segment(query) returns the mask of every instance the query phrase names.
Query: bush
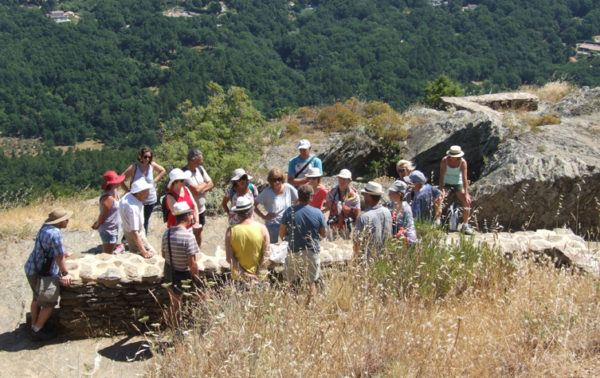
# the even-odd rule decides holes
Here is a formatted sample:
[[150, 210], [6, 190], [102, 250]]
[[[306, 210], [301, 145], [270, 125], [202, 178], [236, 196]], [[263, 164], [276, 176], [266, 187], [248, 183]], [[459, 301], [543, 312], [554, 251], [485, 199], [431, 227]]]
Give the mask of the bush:
[[454, 83], [447, 75], [442, 75], [432, 82], [429, 81], [425, 89], [425, 94], [420, 101], [423, 104], [436, 109], [442, 109], [443, 105], [441, 99], [442, 96], [449, 96], [456, 97], [464, 95], [464, 91], [458, 83]]
[[542, 117], [530, 119], [527, 124], [533, 128], [544, 125], [559, 124], [561, 123], [561, 119], [560, 116], [554, 115], [543, 115]]

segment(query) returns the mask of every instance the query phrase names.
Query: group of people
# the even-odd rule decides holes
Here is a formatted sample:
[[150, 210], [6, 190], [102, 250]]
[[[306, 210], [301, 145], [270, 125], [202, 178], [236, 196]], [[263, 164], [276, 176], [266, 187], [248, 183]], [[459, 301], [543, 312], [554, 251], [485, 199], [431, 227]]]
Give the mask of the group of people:
[[[425, 176], [410, 161], [402, 160], [397, 163], [398, 179], [388, 189], [391, 208], [382, 207], [381, 200], [385, 193], [381, 184], [370, 181], [360, 193], [352, 184], [352, 172], [344, 168], [336, 175], [338, 184], [328, 190], [321, 182], [323, 171], [321, 160], [311, 153], [311, 143], [304, 138], [298, 144], [298, 155], [289, 161], [287, 175], [279, 168], [272, 168], [267, 175], [268, 186], [259, 193], [250, 176], [243, 168], [236, 169], [231, 176], [231, 186], [226, 189], [221, 205], [228, 215], [229, 226], [225, 232], [225, 248], [233, 279], [239, 287], [265, 284], [267, 257], [270, 244], [283, 240], [288, 242], [288, 254], [285, 261], [284, 279], [294, 282], [305, 280], [310, 288], [307, 302], [315, 295], [320, 277], [319, 241], [326, 237], [352, 238], [355, 258], [368, 261], [379, 253], [389, 237], [397, 237], [409, 243], [418, 242], [413, 219], [430, 220], [439, 224], [441, 213], [441, 200], [451, 189], [464, 204], [462, 231], [472, 233], [468, 225], [470, 198], [468, 194], [467, 165], [459, 146], [452, 146], [441, 162], [440, 190], [429, 185]], [[164, 196], [167, 230], [162, 237], [161, 252], [165, 259], [164, 278], [170, 283], [171, 309], [176, 311], [189, 283], [198, 281], [198, 265], [196, 260], [202, 241], [202, 231], [206, 223], [206, 193], [215, 187], [203, 164], [205, 159], [199, 149], [191, 149], [187, 156], [187, 166], [169, 171], [168, 193]], [[145, 146], [138, 153], [137, 160], [120, 175], [111, 170], [104, 174], [99, 206], [99, 216], [91, 227], [100, 233], [103, 253], [119, 253], [125, 248], [148, 259], [156, 253], [147, 238], [150, 216], [157, 201], [156, 184], [166, 173], [165, 169], [154, 161], [152, 151]], [[35, 246], [26, 264], [25, 271], [34, 295], [31, 307], [32, 320], [31, 327], [35, 339], [49, 337], [42, 329], [55, 304], [38, 300], [40, 277], [47, 275], [60, 277], [60, 285], [69, 285], [71, 279], [64, 262], [66, 253], [60, 229], [67, 226], [71, 213], [59, 208], [51, 213], [38, 234]], [[125, 195], [119, 198], [118, 187], [125, 189]], [[361, 194], [366, 208], [361, 212]], [[264, 221], [258, 223], [255, 214]], [[122, 232], [123, 240], [118, 242]]]

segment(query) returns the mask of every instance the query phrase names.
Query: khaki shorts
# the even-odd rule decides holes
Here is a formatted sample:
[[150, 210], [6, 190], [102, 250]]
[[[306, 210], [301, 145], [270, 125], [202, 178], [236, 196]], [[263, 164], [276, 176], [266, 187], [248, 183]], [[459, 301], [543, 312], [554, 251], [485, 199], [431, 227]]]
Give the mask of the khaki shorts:
[[307, 278], [309, 282], [316, 282], [320, 277], [320, 258], [319, 253], [315, 253], [309, 250], [304, 250], [297, 253], [288, 253], [285, 262], [284, 279], [287, 281], [293, 282]]
[[28, 274], [27, 278], [28, 282], [33, 293], [33, 301], [37, 302], [39, 306], [44, 307], [54, 307], [59, 303], [55, 302], [42, 302], [38, 301], [38, 284], [39, 276], [37, 275], [33, 275], [29, 276]]
[[[133, 232], [125, 232], [124, 235], [127, 241], [128, 247], [130, 252], [134, 253], [138, 253], [141, 251], [139, 251], [135, 242], [135, 238]], [[149, 252], [156, 254], [154, 248], [150, 245], [144, 232], [137, 232], [140, 236], [145, 249]]]

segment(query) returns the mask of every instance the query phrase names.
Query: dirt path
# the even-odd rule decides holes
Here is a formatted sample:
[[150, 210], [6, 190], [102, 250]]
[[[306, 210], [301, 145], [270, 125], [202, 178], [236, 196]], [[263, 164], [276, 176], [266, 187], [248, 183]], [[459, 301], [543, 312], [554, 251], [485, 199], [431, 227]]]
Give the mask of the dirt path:
[[[144, 339], [140, 337], [99, 338], [83, 340], [69, 341], [59, 337], [51, 343], [41, 343], [28, 341], [25, 323], [25, 316], [29, 309], [31, 293], [24, 274], [24, 265], [33, 247], [34, 239], [16, 241], [0, 240], [0, 276], [2, 280], [0, 287], [0, 367], [0, 377], [29, 376], [51, 376], [74, 377], [84, 376], [103, 377], [122, 377], [141, 376], [152, 363], [152, 354], [143, 348]], [[79, 230], [67, 229], [63, 233], [67, 250], [73, 253], [89, 253], [97, 250], [101, 242], [97, 232], [90, 230]], [[213, 255], [216, 245], [222, 245], [227, 222], [225, 217], [208, 218], [201, 251]], [[160, 251], [160, 238], [165, 228], [160, 218], [161, 214], [155, 212], [152, 217], [149, 238], [152, 245]]]

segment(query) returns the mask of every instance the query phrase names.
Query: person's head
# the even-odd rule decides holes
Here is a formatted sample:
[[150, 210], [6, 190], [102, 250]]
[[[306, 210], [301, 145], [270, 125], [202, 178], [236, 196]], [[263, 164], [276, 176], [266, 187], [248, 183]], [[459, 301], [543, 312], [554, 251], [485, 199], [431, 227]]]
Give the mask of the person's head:
[[352, 180], [352, 175], [349, 169], [342, 169], [336, 176], [338, 180], [338, 186], [340, 190], [346, 190], [349, 186]]
[[426, 184], [427, 180], [427, 179], [424, 174], [420, 171], [418, 170], [414, 170], [409, 176], [405, 177], [404, 176], [404, 181], [408, 183], [410, 185], [417, 191], [418, 191]]
[[396, 169], [398, 176], [398, 177], [402, 178], [408, 176], [415, 168], [415, 166], [413, 162], [409, 160], [399, 160], [396, 165]]
[[314, 194], [314, 191], [312, 187], [308, 184], [302, 184], [298, 189], [298, 202], [302, 204], [307, 204], [311, 201]]
[[364, 196], [365, 202], [369, 207], [377, 204], [380, 200], [383, 193], [384, 195], [382, 185], [378, 183], [373, 181], [369, 181], [365, 187], [360, 193]]
[[402, 201], [403, 201], [405, 195], [408, 188], [408, 186], [404, 181], [400, 180], [397, 180], [389, 187], [388, 191], [388, 195], [391, 201], [398, 203]]
[[270, 186], [275, 189], [280, 189], [281, 185], [283, 185], [284, 181], [284, 175], [283, 171], [279, 168], [276, 167], [271, 169], [268, 173], [268, 175], [267, 180]]
[[314, 188], [312, 189], [316, 189], [320, 183], [321, 182], [322, 174], [319, 168], [317, 167], [311, 167], [307, 169], [306, 177], [309, 179], [309, 184]]
[[446, 153], [449, 160], [454, 161], [459, 161], [464, 155], [464, 153], [459, 145], [454, 145], [450, 147], [450, 148]]
[[190, 169], [194, 169], [203, 164], [204, 163], [203, 156], [201, 150], [197, 148], [194, 148], [190, 150], [189, 151], [187, 156], [188, 166]]
[[311, 146], [310, 142], [306, 139], [303, 139], [298, 142], [299, 157], [303, 160], [309, 159], [311, 150]]
[[119, 176], [115, 171], [107, 171], [103, 176], [103, 183], [101, 189], [107, 191], [112, 190], [115, 188], [125, 180], [126, 176], [124, 175]]
[[187, 225], [192, 223], [193, 219], [193, 210], [189, 206], [187, 202], [177, 202], [173, 205], [173, 209], [171, 211], [175, 218], [176, 225], [180, 225], [182, 224]]
[[252, 177], [248, 175], [244, 169], [242, 168], [237, 168], [239, 169], [235, 169], [231, 177], [231, 182], [233, 186], [234, 189], [238, 189], [243, 190], [248, 186], [248, 181], [252, 179]]
[[188, 169], [184, 172], [181, 168], [176, 168], [171, 170], [169, 174], [169, 179], [168, 188], [176, 192], [181, 189], [184, 184], [185, 184], [185, 180], [191, 178], [191, 173]]
[[145, 180], [146, 179], [142, 177], [135, 181], [133, 183], [131, 187], [131, 191], [130, 191], [138, 200], [142, 202], [146, 200], [148, 198], [152, 185]]
[[48, 225], [53, 225], [58, 228], [66, 228], [68, 224], [69, 220], [73, 213], [72, 211], [66, 211], [64, 208], [60, 207], [52, 210], [48, 215], [48, 217], [44, 223]]
[[238, 197], [235, 206], [231, 209], [236, 215], [240, 222], [252, 217], [254, 205], [252, 200], [246, 197]]
[[150, 164], [153, 160], [153, 154], [152, 150], [148, 147], [144, 146], [139, 151], [137, 157], [137, 159], [140, 163], [145, 164]]

